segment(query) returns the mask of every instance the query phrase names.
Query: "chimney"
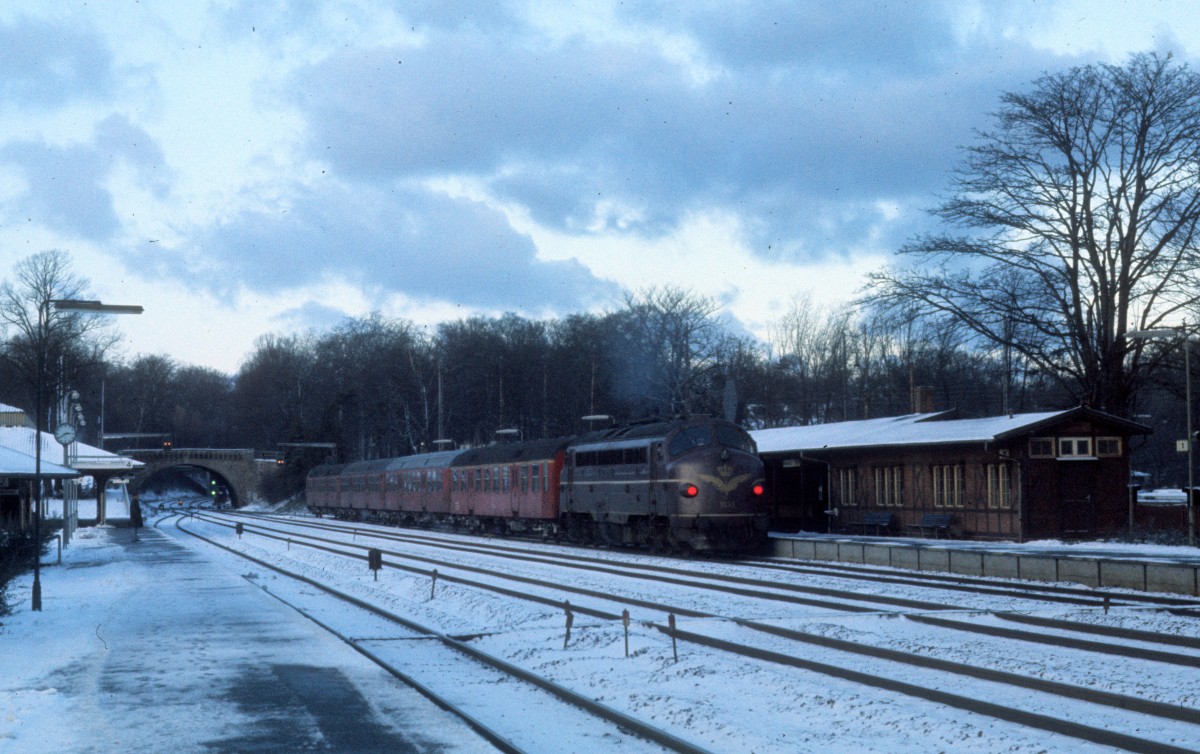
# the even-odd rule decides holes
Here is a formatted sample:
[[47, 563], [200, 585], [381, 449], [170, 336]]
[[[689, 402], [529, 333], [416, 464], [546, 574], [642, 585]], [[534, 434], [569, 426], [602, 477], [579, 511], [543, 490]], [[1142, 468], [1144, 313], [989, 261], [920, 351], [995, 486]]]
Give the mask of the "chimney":
[[931, 413], [935, 411], [934, 396], [934, 388], [930, 386], [915, 386], [911, 388], [911, 401], [913, 413]]

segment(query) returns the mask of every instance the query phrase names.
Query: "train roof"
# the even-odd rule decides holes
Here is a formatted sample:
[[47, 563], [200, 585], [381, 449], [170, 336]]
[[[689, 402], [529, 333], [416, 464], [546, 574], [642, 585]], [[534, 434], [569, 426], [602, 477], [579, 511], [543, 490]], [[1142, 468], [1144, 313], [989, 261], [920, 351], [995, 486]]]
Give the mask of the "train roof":
[[625, 440], [651, 439], [662, 437], [683, 426], [719, 423], [737, 425], [727, 421], [709, 416], [696, 416], [669, 420], [657, 420], [618, 426], [590, 432], [575, 439], [571, 445], [609, 443]]
[[509, 463], [519, 463], [550, 458], [567, 446], [574, 439], [569, 437], [521, 442], [500, 443], [462, 451], [449, 465], [457, 467]]
[[394, 458], [389, 460], [386, 469], [390, 471], [408, 470], [445, 467], [451, 465], [452, 459], [465, 451], [459, 450], [448, 450]]

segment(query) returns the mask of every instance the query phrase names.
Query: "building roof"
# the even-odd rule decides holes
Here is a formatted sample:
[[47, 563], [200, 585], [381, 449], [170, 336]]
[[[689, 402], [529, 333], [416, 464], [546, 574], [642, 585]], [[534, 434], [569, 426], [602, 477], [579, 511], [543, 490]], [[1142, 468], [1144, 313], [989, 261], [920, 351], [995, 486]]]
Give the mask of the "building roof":
[[1149, 427], [1092, 409], [1079, 407], [1063, 411], [1017, 414], [985, 418], [955, 419], [952, 412], [910, 414], [895, 417], [751, 431], [760, 453], [777, 453], [859, 448], [982, 443], [1000, 441], [1033, 433], [1050, 426], [1075, 418], [1083, 418], [1116, 427], [1128, 434], [1150, 434]]
[[[18, 479], [35, 478], [37, 467], [36, 458], [13, 449], [0, 446], [0, 478]], [[40, 471], [42, 478], [74, 478], [80, 476], [79, 472], [48, 461], [43, 457]]]
[[33, 426], [27, 415], [22, 409], [2, 403], [0, 403], [0, 426]]
[[[139, 469], [146, 464], [130, 458], [112, 453], [81, 442], [75, 442], [75, 461], [69, 466], [85, 474], [104, 472], [115, 472]], [[6, 448], [28, 456], [33, 460], [36, 451], [34, 438], [37, 433], [35, 429], [26, 427], [0, 427], [0, 448]], [[43, 468], [49, 462], [63, 466], [67, 466], [64, 447], [48, 432], [41, 432], [41, 448]]]

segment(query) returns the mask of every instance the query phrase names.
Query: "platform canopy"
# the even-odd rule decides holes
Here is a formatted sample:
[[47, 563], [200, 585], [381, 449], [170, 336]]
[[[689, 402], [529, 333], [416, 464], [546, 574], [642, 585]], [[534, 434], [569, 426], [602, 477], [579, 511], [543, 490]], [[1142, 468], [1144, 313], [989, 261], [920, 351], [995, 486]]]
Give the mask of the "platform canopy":
[[[109, 452], [78, 441], [75, 445], [75, 461], [69, 466], [85, 475], [101, 475], [112, 476], [122, 472], [131, 472], [142, 468], [145, 464], [134, 459]], [[0, 427], [0, 448], [4, 448], [29, 457], [32, 464], [36, 450], [35, 443], [36, 430], [28, 427]], [[67, 466], [64, 447], [47, 431], [40, 434], [43, 469], [50, 463], [63, 467]], [[71, 477], [78, 476], [78, 473], [70, 473]]]
[[[0, 446], [0, 478], [17, 479], [31, 479], [36, 477], [36, 458], [11, 448]], [[81, 476], [80, 472], [43, 459], [41, 463], [41, 477], [49, 479], [60, 479], [75, 478]]]

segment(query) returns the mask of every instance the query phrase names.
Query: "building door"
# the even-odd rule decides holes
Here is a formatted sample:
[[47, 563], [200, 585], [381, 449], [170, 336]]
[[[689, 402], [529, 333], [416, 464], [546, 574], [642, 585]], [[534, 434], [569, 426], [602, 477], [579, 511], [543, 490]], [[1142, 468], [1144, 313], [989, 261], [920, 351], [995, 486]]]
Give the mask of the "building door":
[[1072, 538], [1092, 536], [1096, 532], [1095, 497], [1093, 493], [1095, 482], [1095, 470], [1092, 464], [1085, 462], [1060, 462], [1060, 500], [1058, 510], [1058, 532], [1061, 537]]

